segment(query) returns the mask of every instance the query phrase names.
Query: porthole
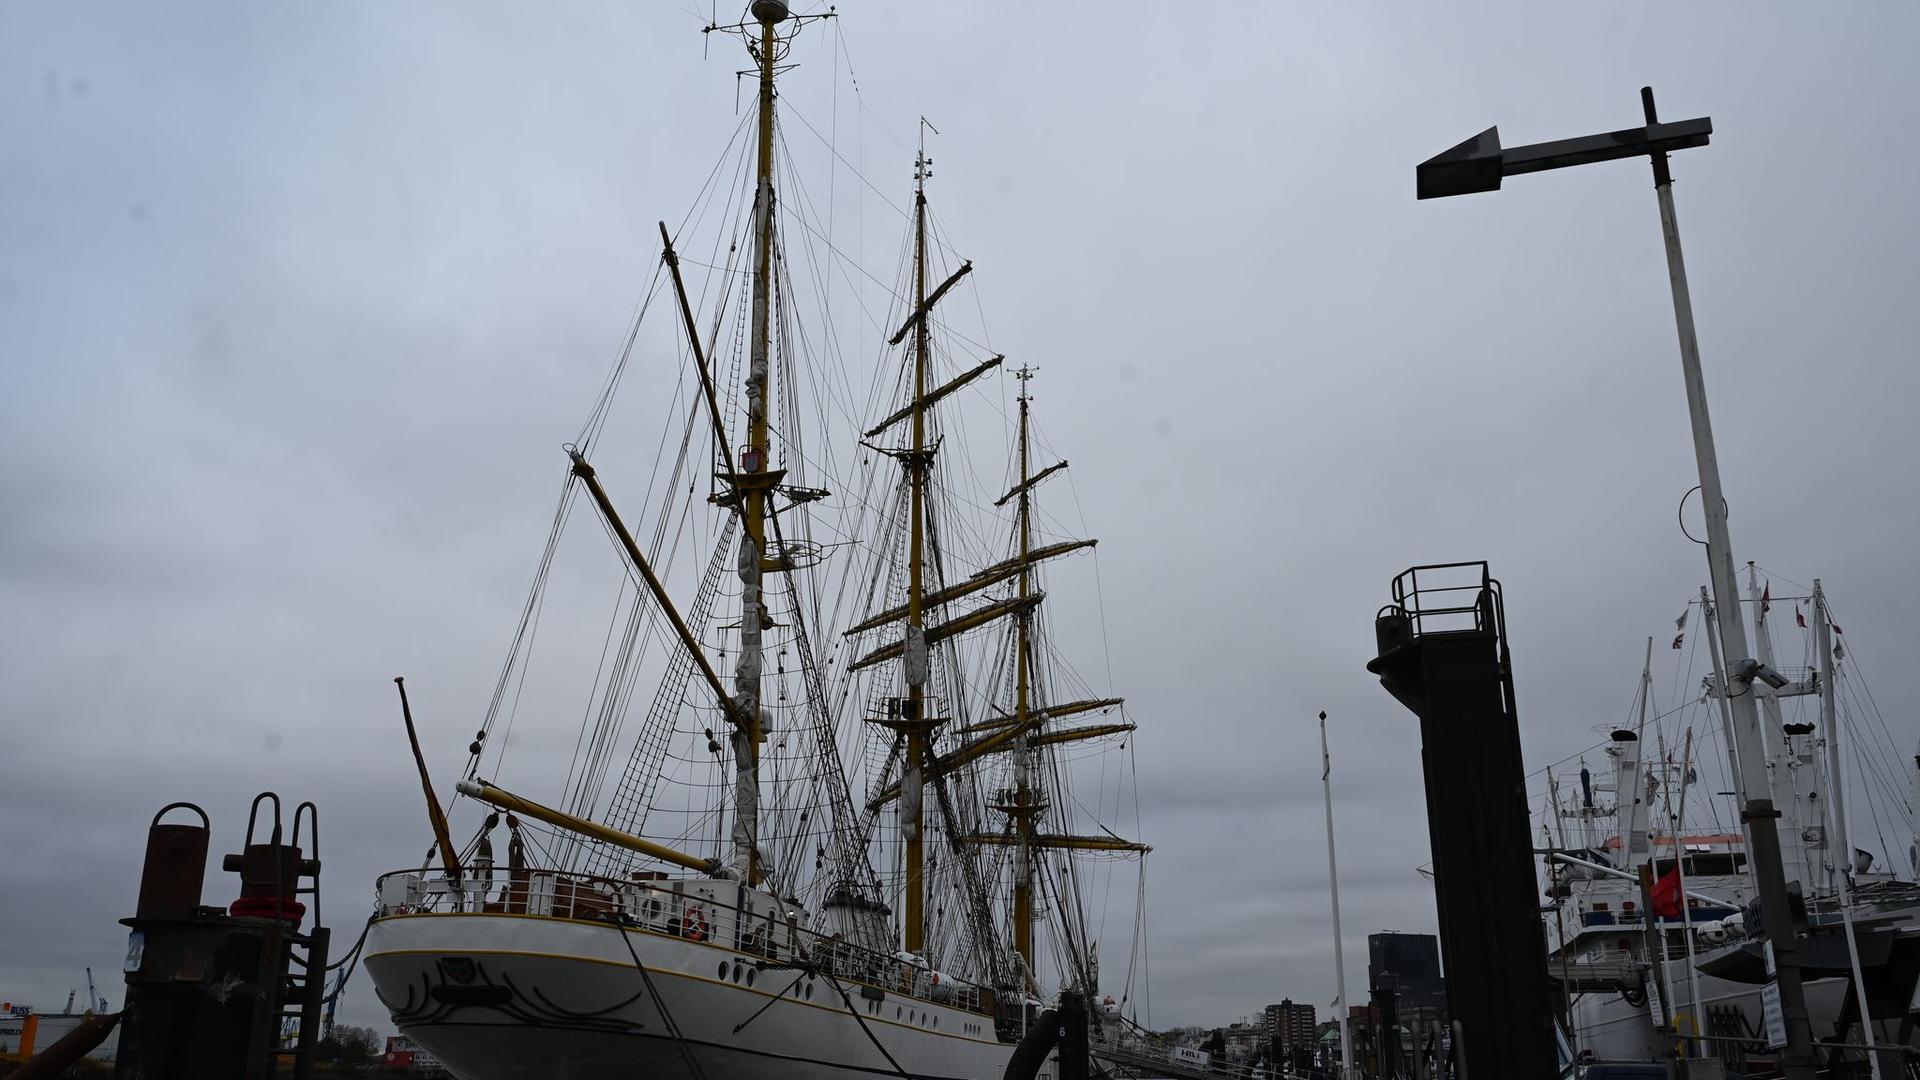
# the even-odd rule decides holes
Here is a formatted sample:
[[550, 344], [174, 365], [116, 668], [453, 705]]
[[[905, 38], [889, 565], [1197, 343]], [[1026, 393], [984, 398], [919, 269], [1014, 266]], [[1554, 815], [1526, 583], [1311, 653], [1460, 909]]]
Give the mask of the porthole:
[[719, 964], [718, 977], [723, 981], [728, 978], [729, 970], [729, 965], [724, 961]]
[[745, 971], [745, 979], [747, 987], [752, 987], [755, 980], [755, 969], [748, 967]]
[[732, 967], [731, 976], [733, 982], [737, 983], [741, 981], [743, 968], [736, 962]]
[[900, 1019], [903, 1015], [903, 1008], [899, 1006], [896, 1006], [896, 1019]]

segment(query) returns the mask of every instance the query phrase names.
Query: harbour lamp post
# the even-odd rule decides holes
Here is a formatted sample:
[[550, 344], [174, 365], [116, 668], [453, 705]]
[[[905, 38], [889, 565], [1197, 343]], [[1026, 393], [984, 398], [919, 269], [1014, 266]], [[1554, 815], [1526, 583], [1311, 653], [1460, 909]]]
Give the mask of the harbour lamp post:
[[1795, 938], [1775, 821], [1781, 816], [1773, 806], [1764, 776], [1760, 720], [1751, 680], [1771, 674], [1748, 656], [1725, 509], [1672, 193], [1668, 153], [1709, 143], [1710, 118], [1660, 124], [1650, 86], [1640, 91], [1646, 126], [1560, 141], [1503, 149], [1495, 126], [1417, 166], [1417, 197], [1425, 199], [1498, 190], [1504, 177], [1626, 157], [1649, 156], [1662, 226], [1706, 526], [1709, 566], [1726, 672], [1733, 673], [1723, 690], [1732, 705], [1743, 802], [1742, 821], [1748, 826], [1749, 856], [1756, 875], [1765, 930], [1777, 975], [1765, 994], [1777, 997], [1785, 1047], [1781, 1063], [1788, 1080], [1811, 1080], [1814, 1071], [1809, 1022], [1795, 952]]

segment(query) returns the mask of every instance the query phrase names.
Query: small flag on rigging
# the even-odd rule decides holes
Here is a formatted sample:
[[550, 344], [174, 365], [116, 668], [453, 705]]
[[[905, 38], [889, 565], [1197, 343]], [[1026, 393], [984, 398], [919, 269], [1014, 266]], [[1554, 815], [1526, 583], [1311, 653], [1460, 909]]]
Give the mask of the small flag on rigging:
[[1760, 611], [1763, 616], [1770, 610], [1770, 580], [1763, 589], [1763, 594], [1760, 601]]
[[1671, 649], [1678, 650], [1682, 648], [1685, 635], [1684, 632], [1676, 635], [1672, 642]]
[[1681, 632], [1685, 630], [1690, 611], [1690, 607], [1683, 610], [1682, 614], [1676, 620], [1676, 630]]
[[1807, 624], [1803, 614], [1798, 604], [1795, 605], [1795, 612], [1796, 622], [1799, 628], [1806, 628]]

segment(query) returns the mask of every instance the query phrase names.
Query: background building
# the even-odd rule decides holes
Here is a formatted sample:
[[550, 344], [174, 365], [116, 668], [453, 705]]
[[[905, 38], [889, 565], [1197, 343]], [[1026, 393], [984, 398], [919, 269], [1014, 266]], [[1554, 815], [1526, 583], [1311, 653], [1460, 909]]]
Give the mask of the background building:
[[1392, 1075], [1408, 1070], [1413, 1056], [1433, 1056], [1449, 1020], [1444, 981], [1441, 971], [1437, 939], [1434, 935], [1382, 932], [1369, 935], [1369, 984], [1375, 1031], [1373, 1042], [1381, 1068]]
[[1287, 998], [1280, 1003], [1267, 1006], [1264, 1012], [1264, 1025], [1271, 1041], [1270, 1061], [1287, 1063], [1291, 1071], [1298, 1072], [1312, 1067], [1316, 1038], [1316, 1018], [1314, 1005], [1307, 1003], [1296, 1003]]

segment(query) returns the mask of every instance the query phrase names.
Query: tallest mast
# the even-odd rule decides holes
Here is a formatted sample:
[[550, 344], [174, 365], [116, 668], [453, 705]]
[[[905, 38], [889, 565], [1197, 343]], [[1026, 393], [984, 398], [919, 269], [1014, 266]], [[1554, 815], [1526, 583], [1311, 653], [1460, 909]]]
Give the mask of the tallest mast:
[[741, 584], [741, 647], [735, 674], [734, 756], [736, 765], [733, 861], [750, 884], [758, 882], [758, 750], [763, 737], [761, 698], [762, 633], [770, 621], [763, 597], [767, 499], [779, 476], [768, 468], [769, 423], [768, 398], [774, 255], [773, 204], [773, 151], [777, 26], [789, 16], [785, 0], [755, 0], [750, 11], [759, 25], [755, 56], [760, 74], [749, 367], [744, 389], [748, 433], [734, 481], [744, 528], [737, 566]]
[[928, 751], [930, 723], [926, 715], [926, 687], [930, 666], [924, 614], [925, 491], [931, 455], [926, 442], [926, 382], [929, 342], [927, 319], [925, 180], [931, 172], [922, 147], [915, 164], [915, 310], [919, 315], [914, 329], [911, 451], [903, 456], [910, 486], [910, 538], [906, 625], [902, 660], [907, 693], [901, 723], [907, 742], [901, 786], [902, 831], [905, 839], [906, 889], [905, 950], [916, 955], [924, 952], [925, 913], [923, 790], [923, 763]]
[[[1035, 821], [1041, 809], [1034, 796], [1032, 779], [1034, 750], [1028, 733], [1032, 723], [1030, 608], [1015, 616], [1016, 661], [1015, 728], [1023, 733], [1016, 750], [1014, 799], [1009, 808], [1016, 830], [1013, 924], [1015, 948], [1028, 978], [1033, 978], [1034, 874]], [[1019, 412], [1018, 455], [1019, 480], [1018, 519], [1019, 573], [1018, 595], [1023, 604], [1032, 597], [1031, 546], [1031, 488], [1029, 421], [1030, 395], [1026, 387], [1035, 372], [1025, 365], [1015, 374], [1023, 386], [1018, 398]]]

